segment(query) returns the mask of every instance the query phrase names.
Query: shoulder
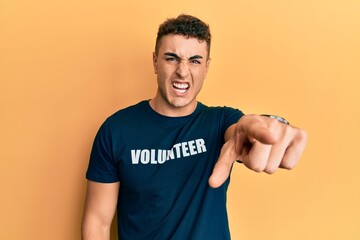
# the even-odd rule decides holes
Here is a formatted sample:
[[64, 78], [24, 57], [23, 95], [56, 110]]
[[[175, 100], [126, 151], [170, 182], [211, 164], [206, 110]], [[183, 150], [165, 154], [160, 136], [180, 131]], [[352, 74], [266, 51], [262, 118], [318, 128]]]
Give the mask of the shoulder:
[[199, 102], [203, 111], [211, 113], [215, 113], [220, 114], [225, 116], [234, 115], [239, 117], [239, 118], [243, 115], [244, 115], [242, 111], [236, 108], [227, 106], [208, 106]]
[[202, 115], [207, 121], [208, 122], [212, 121], [211, 122], [221, 127], [223, 133], [232, 125], [234, 124], [244, 115], [242, 111], [238, 109], [232, 107], [224, 106], [209, 106], [211, 107], [202, 104], [203, 108]]
[[120, 117], [128, 114], [135, 113], [133, 112], [138, 113], [140, 109], [141, 110], [145, 109], [148, 102], [149, 101], [146, 100], [142, 101], [119, 110], [114, 113], [108, 117], [109, 119], [114, 118]]
[[108, 117], [107, 118], [105, 122], [111, 124], [115, 122], [115, 123], [121, 121], [128, 121], [133, 119], [136, 117], [140, 117], [141, 115], [142, 114], [146, 112], [146, 105], [148, 101], [145, 100], [135, 104], [119, 110], [112, 114]]
[[126, 128], [129, 126], [142, 119], [146, 119], [147, 118], [142, 115], [147, 111], [144, 111], [147, 101], [142, 101], [138, 103], [119, 110], [107, 117], [100, 126], [99, 133], [107, 133], [111, 135], [114, 131], [120, 131], [124, 128]]

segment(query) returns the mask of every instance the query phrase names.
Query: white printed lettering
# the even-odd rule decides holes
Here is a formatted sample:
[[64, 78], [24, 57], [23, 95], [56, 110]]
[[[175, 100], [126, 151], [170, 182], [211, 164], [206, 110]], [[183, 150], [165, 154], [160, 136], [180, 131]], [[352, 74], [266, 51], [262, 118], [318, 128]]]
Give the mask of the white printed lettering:
[[178, 143], [174, 144], [170, 150], [158, 149], [141, 149], [131, 150], [131, 156], [132, 164], [162, 164], [169, 160], [178, 159], [182, 157], [187, 157], [198, 154], [203, 153], [207, 151], [204, 139], [195, 139], [197, 140], [192, 140], [185, 142]]
[[190, 155], [194, 155], [197, 154], [195, 142], [196, 141], [192, 140], [188, 142], [190, 153]]
[[184, 157], [187, 157], [191, 155], [189, 153], [188, 150], [187, 142], [184, 142], [180, 145], [182, 145], [182, 152]]
[[197, 139], [195, 140], [197, 147], [198, 153], [206, 152], [206, 150], [205, 141], [202, 139]]
[[174, 145], [173, 148], [174, 149], [176, 150], [176, 157], [179, 158], [181, 157], [180, 153], [180, 149], [181, 143], [178, 143]]
[[157, 164], [157, 162], [155, 158], [156, 153], [155, 155], [155, 149], [151, 149], [151, 164]]
[[167, 155], [168, 153], [166, 160], [176, 159], [175, 158], [174, 151], [173, 147], [172, 149], [167, 151]]
[[138, 164], [141, 151], [142, 150], [131, 150], [132, 165], [133, 164]]
[[166, 150], [160, 150], [159, 148], [158, 153], [158, 158], [157, 162], [160, 164], [164, 163], [166, 159]]
[[141, 151], [141, 162], [142, 164], [146, 164], [150, 162], [150, 151], [146, 149], [145, 149]]

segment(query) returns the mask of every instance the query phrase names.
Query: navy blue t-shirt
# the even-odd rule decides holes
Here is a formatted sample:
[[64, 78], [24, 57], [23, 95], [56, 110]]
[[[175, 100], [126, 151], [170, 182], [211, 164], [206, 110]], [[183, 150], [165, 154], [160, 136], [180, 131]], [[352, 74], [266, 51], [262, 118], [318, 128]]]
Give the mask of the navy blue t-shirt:
[[96, 136], [90, 158], [89, 167], [86, 176], [91, 181], [106, 183], [120, 182], [120, 191], [118, 201], [118, 225], [119, 239], [124, 240], [185, 240], [226, 240], [230, 238], [226, 208], [226, 193], [229, 183], [229, 179], [220, 187], [216, 189], [209, 187], [208, 180], [220, 153], [221, 148], [224, 143], [224, 135], [227, 128], [238, 121], [243, 114], [239, 110], [227, 107], [208, 107], [200, 103], [192, 114], [184, 117], [169, 117], [158, 114], [150, 106], [148, 101], [143, 101], [135, 105], [121, 110], [111, 116], [104, 122]]

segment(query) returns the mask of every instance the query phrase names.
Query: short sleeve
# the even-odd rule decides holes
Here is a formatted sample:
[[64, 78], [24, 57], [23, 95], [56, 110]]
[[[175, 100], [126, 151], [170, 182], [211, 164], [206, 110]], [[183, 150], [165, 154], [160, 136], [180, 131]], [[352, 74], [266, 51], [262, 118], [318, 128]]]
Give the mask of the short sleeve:
[[113, 152], [112, 135], [111, 129], [109, 121], [105, 121], [101, 127], [96, 135], [91, 151], [89, 165], [87, 170], [86, 177], [89, 180], [97, 182], [106, 183], [119, 182], [119, 176], [116, 163], [114, 160]]
[[234, 124], [244, 115], [242, 111], [229, 107], [224, 107], [225, 117], [224, 122], [224, 126], [225, 130], [229, 127]]

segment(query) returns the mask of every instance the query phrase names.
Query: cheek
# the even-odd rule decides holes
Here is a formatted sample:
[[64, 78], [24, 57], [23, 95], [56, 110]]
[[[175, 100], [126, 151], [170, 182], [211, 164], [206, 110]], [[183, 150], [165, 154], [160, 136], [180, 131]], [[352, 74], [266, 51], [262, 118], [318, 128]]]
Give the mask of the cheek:
[[171, 68], [167, 67], [159, 67], [157, 68], [156, 69], [158, 75], [161, 75], [162, 78], [169, 78], [172, 74], [174, 72]]
[[164, 86], [168, 83], [166, 82], [169, 82], [170, 77], [169, 73], [165, 72], [160, 70], [160, 72], [158, 69], [157, 75], [157, 79], [158, 85]]
[[203, 82], [207, 75], [207, 71], [203, 69], [200, 70], [195, 72], [194, 77], [195, 75], [197, 80]]

